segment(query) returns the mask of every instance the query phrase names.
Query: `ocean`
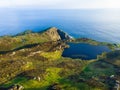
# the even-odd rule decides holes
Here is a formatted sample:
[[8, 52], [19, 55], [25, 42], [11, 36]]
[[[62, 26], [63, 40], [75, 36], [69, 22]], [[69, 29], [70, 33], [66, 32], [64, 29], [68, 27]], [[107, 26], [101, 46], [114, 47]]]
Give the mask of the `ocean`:
[[114, 43], [120, 43], [120, 9], [93, 9], [67, 10], [57, 9], [59, 10], [51, 10], [31, 9], [24, 9], [6, 8], [1, 8], [0, 11], [0, 36], [7, 35], [14, 35], [18, 33], [22, 32], [26, 30], [40, 31], [50, 27], [57, 27], [57, 28], [62, 30], [67, 33], [76, 38], [83, 37], [90, 38], [98, 41]]

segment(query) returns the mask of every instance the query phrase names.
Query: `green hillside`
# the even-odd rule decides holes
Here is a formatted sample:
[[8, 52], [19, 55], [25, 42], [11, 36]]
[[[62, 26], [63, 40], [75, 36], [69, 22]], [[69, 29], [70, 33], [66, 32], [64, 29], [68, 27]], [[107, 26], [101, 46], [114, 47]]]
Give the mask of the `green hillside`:
[[[115, 89], [116, 84], [117, 84], [116, 80], [120, 82], [120, 52], [119, 50], [115, 50], [115, 48], [119, 48], [113, 44], [103, 43], [99, 42], [89, 39], [85, 40], [81, 39], [76, 39], [70, 38], [67, 34], [62, 31], [60, 35], [58, 31], [57, 30], [59, 29], [55, 28], [49, 28], [49, 29], [42, 32], [37, 33], [29, 31], [22, 33], [19, 34], [15, 36], [6, 36], [0, 37], [0, 90], [110, 90]], [[99, 55], [97, 59], [92, 60], [88, 60], [74, 59], [62, 57], [62, 54], [64, 49], [69, 47], [66, 43], [70, 41], [71, 42], [78, 43], [82, 42], [87, 43], [99, 45], [99, 44], [110, 45], [112, 45], [110, 47], [113, 51], [108, 53], [104, 53], [101, 55]]]

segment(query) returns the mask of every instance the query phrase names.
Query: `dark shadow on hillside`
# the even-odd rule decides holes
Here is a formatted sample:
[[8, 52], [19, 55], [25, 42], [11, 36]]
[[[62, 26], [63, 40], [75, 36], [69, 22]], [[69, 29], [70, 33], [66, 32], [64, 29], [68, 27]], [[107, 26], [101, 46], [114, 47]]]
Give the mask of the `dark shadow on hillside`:
[[15, 51], [26, 48], [31, 48], [36, 46], [40, 44], [38, 43], [34, 44], [30, 44], [20, 47], [17, 48], [9, 51], [0, 51], [0, 54], [4, 54]]

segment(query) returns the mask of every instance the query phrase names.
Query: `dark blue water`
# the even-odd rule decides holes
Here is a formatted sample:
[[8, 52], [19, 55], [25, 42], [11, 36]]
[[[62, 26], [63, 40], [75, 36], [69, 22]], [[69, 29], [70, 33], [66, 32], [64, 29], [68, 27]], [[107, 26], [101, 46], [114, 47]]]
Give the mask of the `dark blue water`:
[[34, 31], [38, 31], [43, 30], [49, 27], [54, 26], [62, 30], [75, 37], [86, 37], [94, 39], [100, 41], [105, 41], [109, 42], [120, 43], [120, 10], [118, 9], [108, 9], [86, 10], [50, 10], [24, 9], [10, 9], [6, 8], [8, 9], [0, 9], [0, 36], [3, 35], [12, 35], [29, 29]]
[[99, 55], [103, 53], [104, 52], [110, 52], [111, 50], [106, 46], [98, 46], [82, 43], [69, 43], [70, 47], [70, 48], [65, 49], [62, 56], [65, 57], [69, 57], [75, 59], [79, 58], [85, 60], [96, 59], [97, 57], [97, 55]]

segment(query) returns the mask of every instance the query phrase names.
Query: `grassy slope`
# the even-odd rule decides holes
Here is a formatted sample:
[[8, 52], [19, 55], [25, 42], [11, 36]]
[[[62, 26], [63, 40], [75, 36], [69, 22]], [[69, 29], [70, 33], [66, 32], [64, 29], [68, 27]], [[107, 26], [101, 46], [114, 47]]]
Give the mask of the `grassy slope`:
[[[63, 58], [62, 59], [60, 51], [54, 51], [50, 52], [43, 52], [38, 56], [46, 58], [45, 59], [45, 61], [41, 61], [44, 59], [42, 58], [38, 58], [34, 60], [33, 61], [32, 56], [30, 61], [30, 58], [25, 59], [27, 63], [28, 64], [24, 67], [23, 72], [24, 70], [24, 74], [20, 75], [17, 77], [16, 77], [10, 81], [3, 85], [5, 86], [7, 86], [5, 87], [10, 86], [17, 83], [23, 85], [25, 88], [25, 90], [43, 90], [45, 89], [50, 85], [57, 82], [61, 84], [62, 84], [63, 89], [64, 87], [69, 88], [77, 88], [76, 85], [74, 87], [73, 82], [67, 81], [66, 77], [68, 77], [70, 75], [75, 73], [75, 71], [80, 72], [84, 67], [85, 66], [90, 62], [86, 61], [83, 61], [79, 60], [75, 61], [71, 59]], [[36, 76], [40, 76], [42, 80], [40, 81], [35, 80], [32, 78]], [[33, 73], [30, 71], [33, 70]], [[79, 69], [79, 71], [76, 70]], [[11, 72], [10, 70], [9, 74]], [[28, 69], [25, 68], [27, 67]], [[13, 69], [12, 67], [11, 69]], [[43, 73], [42, 71], [43, 69]], [[51, 55], [52, 54], [54, 55]], [[42, 68], [39, 68], [40, 67]]]
[[[6, 61], [4, 67], [1, 66], [0, 68], [4, 68], [4, 74], [2, 71], [1, 73], [5, 79], [6, 83], [2, 84], [2, 86], [7, 87], [8, 87], [14, 84], [20, 84], [24, 86], [25, 88], [25, 90], [45, 90], [49, 86], [54, 83], [58, 82], [61, 86], [62, 88], [69, 89], [76, 88], [76, 90], [81, 87], [88, 86], [88, 85], [84, 83], [74, 84], [74, 82], [68, 80], [67, 77], [75, 73], [77, 73], [81, 72], [84, 67], [89, 63], [91, 62], [87, 61], [77, 60], [76, 61], [69, 58], [62, 58], [61, 56], [62, 52], [63, 51], [56, 48], [60, 46], [59, 45], [57, 42], [48, 42], [46, 43], [37, 45], [37, 46], [16, 51], [14, 51], [15, 54], [12, 53], [14, 52], [10, 52], [6, 54], [2, 54], [0, 57], [2, 61]], [[34, 80], [33, 78], [38, 76], [41, 77], [41, 81]], [[5, 74], [6, 76], [8, 72], [10, 75], [12, 72], [13, 76], [7, 76], [10, 78], [6, 78]], [[22, 59], [22, 63], [25, 65], [20, 64], [22, 66], [21, 69], [20, 68], [19, 66], [20, 61], [21, 62]], [[34, 54], [36, 55], [30, 56], [34, 53], [39, 51], [41, 51], [41, 52]], [[14, 67], [16, 72], [17, 73], [13, 73], [12, 70], [14, 70]], [[11, 66], [6, 65], [7, 63]], [[9, 67], [9, 70], [6, 68]], [[1, 65], [4, 63], [0, 63]], [[11, 62], [8, 61], [11, 60]], [[3, 82], [2, 78], [0, 81], [2, 80]], [[4, 83], [2, 82], [0, 82], [0, 83]], [[16, 63], [17, 60], [17, 65]], [[11, 63], [12, 61], [12, 65]]]
[[[64, 49], [58, 49], [59, 45], [58, 42], [49, 42], [48, 43], [49, 39], [46, 35], [42, 35], [35, 33], [33, 34], [29, 33], [27, 34], [14, 37], [6, 37], [0, 38], [0, 44], [1, 46], [0, 51], [5, 51], [10, 50], [29, 44], [39, 43], [38, 45], [30, 48], [23, 48], [19, 50], [13, 51], [5, 54], [1, 54], [0, 57], [0, 70], [1, 68], [0, 75], [1, 73], [0, 79], [0, 83], [2, 87], [8, 87], [14, 84], [20, 84], [24, 86], [26, 90], [45, 90], [51, 85], [55, 83], [58, 83], [60, 87], [66, 90], [108, 90], [107, 84], [102, 82], [100, 78], [104, 76], [104, 77], [108, 77], [113, 74], [118, 75], [119, 73], [114, 71], [118, 71], [119, 67], [115, 67], [114, 65], [115, 65], [119, 66], [120, 64], [118, 63], [120, 59], [119, 58], [119, 54], [117, 51], [117, 59], [116, 57], [116, 53], [112, 52], [110, 55], [108, 54], [106, 58], [106, 54], [100, 57], [99, 58], [100, 61], [91, 60], [91, 61], [77, 59], [65, 58], [61, 57], [62, 51]], [[82, 38], [82, 41], [77, 41], [79, 42], [83, 42], [90, 43], [96, 45], [100, 44], [99, 43], [94, 41], [89, 40], [85, 41]], [[35, 80], [34, 81], [34, 77], [38, 77], [38, 75], [41, 79], [41, 81]], [[108, 57], [108, 56], [112, 56], [113, 54], [114, 58], [112, 57]], [[111, 61], [115, 59], [115, 62]], [[42, 42], [47, 42], [45, 43]]]
[[105, 57], [104, 60], [115, 65], [119, 66], [120, 68], [120, 50], [116, 50], [116, 51], [111, 52], [106, 55], [106, 59]]
[[[69, 58], [62, 58], [60, 54], [59, 53], [61, 52], [53, 52], [53, 51], [51, 52], [44, 52], [44, 54], [42, 54], [42, 57], [46, 58], [45, 59], [41, 58], [41, 54], [39, 54], [40, 57], [36, 59], [34, 59], [31, 57], [24, 59], [28, 62], [27, 63], [24, 68], [22, 74], [19, 75], [9, 81], [2, 86], [8, 87], [14, 84], [19, 84], [24, 86], [25, 88], [25, 90], [46, 90], [51, 84], [58, 83], [60, 84], [60, 87], [66, 90], [80, 90], [80, 88], [82, 88], [81, 90], [90, 90], [88, 89], [97, 90], [102, 90], [106, 89], [106, 87], [102, 87], [105, 85], [104, 84], [103, 82], [102, 84], [103, 86], [101, 86], [97, 85], [101, 83], [102, 82], [93, 82], [96, 83], [95, 86], [90, 82], [93, 75], [95, 80], [101, 76], [105, 76], [103, 75], [109, 76], [116, 73], [114, 71], [115, 69], [113, 65], [112, 65], [101, 62], [87, 61], [77, 60], [73, 60]], [[36, 76], [40, 76], [41, 77], [41, 81], [39, 81], [32, 79]], [[84, 78], [86, 79], [88, 76], [88, 80], [84, 82], [79, 81], [79, 79]], [[53, 53], [55, 54], [51, 56], [51, 53]], [[69, 78], [72, 76], [73, 76], [73, 79]], [[59, 57], [53, 57], [57, 55]], [[81, 74], [83, 73], [84, 71], [84, 74]], [[47, 53], [47, 55], [45, 54]], [[50, 58], [49, 56], [50, 54]], [[90, 63], [92, 64], [89, 64]], [[106, 67], [103, 67], [104, 66]], [[97, 69], [94, 69], [95, 68]], [[82, 70], [82, 73], [81, 72]], [[100, 76], [97, 76], [98, 75]], [[85, 77], [82, 77], [83, 76]]]
[[16, 48], [17, 48], [30, 44], [41, 43], [50, 41], [50, 38], [48, 36], [41, 33], [27, 33], [29, 34], [15, 36], [11, 37], [13, 36], [5, 36], [0, 38], [0, 51], [7, 51], [12, 50]]

